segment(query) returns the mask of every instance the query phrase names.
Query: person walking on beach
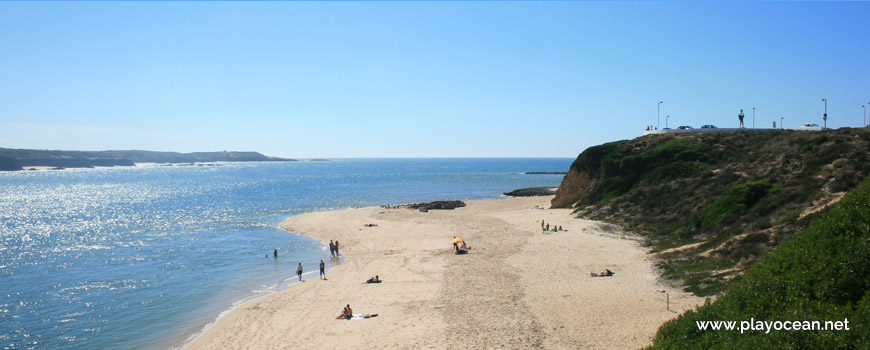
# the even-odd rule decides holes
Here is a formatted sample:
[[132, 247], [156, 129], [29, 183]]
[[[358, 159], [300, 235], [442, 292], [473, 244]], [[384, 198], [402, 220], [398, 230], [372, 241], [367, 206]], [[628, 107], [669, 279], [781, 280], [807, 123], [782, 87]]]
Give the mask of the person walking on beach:
[[331, 256], [334, 257], [335, 257], [335, 246], [332, 240], [330, 240], [329, 244], [329, 248]]
[[542, 218], [541, 222], [541, 226], [543, 232], [545, 228], [545, 222]]
[[336, 240], [334, 245], [335, 255], [336, 256], [340, 256], [339, 249], [339, 242]]
[[301, 261], [298, 265], [297, 270], [297, 275], [299, 279], [299, 281], [302, 281], [303, 267], [301, 263]]
[[321, 279], [325, 280], [325, 264], [322, 259], [319, 266], [320, 268], [320, 273]]
[[739, 127], [742, 128], [744, 127], [744, 121], [743, 123], [744, 117], [743, 111], [741, 108], [739, 115], [738, 114], [739, 123]]

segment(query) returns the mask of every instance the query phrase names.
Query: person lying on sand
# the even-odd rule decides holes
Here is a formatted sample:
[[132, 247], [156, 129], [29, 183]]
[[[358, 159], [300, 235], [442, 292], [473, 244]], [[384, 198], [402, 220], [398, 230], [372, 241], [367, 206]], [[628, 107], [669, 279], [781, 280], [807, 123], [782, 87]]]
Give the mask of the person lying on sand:
[[600, 273], [590, 273], [590, 276], [593, 277], [609, 277], [615, 275], [613, 274], [615, 273], [608, 269], [605, 269], [605, 271]]
[[380, 280], [378, 275], [375, 276], [367, 280], [365, 283], [369, 284], [372, 283], [381, 283], [382, 281]]

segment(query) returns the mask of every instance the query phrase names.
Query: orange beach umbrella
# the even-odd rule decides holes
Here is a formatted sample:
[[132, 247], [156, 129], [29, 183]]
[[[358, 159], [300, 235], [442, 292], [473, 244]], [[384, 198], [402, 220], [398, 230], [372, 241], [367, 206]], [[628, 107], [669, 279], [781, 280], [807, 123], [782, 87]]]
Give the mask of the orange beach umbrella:
[[464, 239], [459, 237], [453, 238], [452, 243], [456, 244], [454, 243], [464, 242]]

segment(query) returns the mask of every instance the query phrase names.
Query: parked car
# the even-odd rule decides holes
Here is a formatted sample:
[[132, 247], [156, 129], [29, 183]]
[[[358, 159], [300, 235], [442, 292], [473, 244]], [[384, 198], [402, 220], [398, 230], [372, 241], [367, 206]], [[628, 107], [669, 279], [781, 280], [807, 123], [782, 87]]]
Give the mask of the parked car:
[[801, 127], [802, 130], [821, 130], [824, 128], [817, 124], [811, 123], [805, 123], [807, 124], [803, 124]]
[[694, 129], [690, 126], [679, 126], [678, 129], [683, 130], [689, 130]]
[[714, 129], [718, 128], [718, 127], [714, 125], [708, 125], [710, 124], [701, 126], [701, 129]]

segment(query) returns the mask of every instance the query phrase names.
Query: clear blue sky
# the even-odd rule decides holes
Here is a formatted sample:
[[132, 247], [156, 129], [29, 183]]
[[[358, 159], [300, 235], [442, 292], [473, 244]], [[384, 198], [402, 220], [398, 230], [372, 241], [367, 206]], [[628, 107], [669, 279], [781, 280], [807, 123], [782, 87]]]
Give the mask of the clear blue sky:
[[252, 150], [275, 156], [294, 157], [575, 156], [588, 146], [641, 135], [645, 125], [655, 125], [657, 101], [662, 101], [661, 124], [678, 125], [736, 127], [738, 110], [744, 109], [750, 127], [754, 106], [756, 127], [767, 127], [784, 116], [786, 128], [809, 122], [822, 124], [823, 98], [828, 98], [829, 127], [859, 127], [863, 121], [862, 106], [870, 102], [870, 2], [429, 2], [35, 2], [0, 2], [0, 147], [79, 150], [134, 149], [182, 151]]

